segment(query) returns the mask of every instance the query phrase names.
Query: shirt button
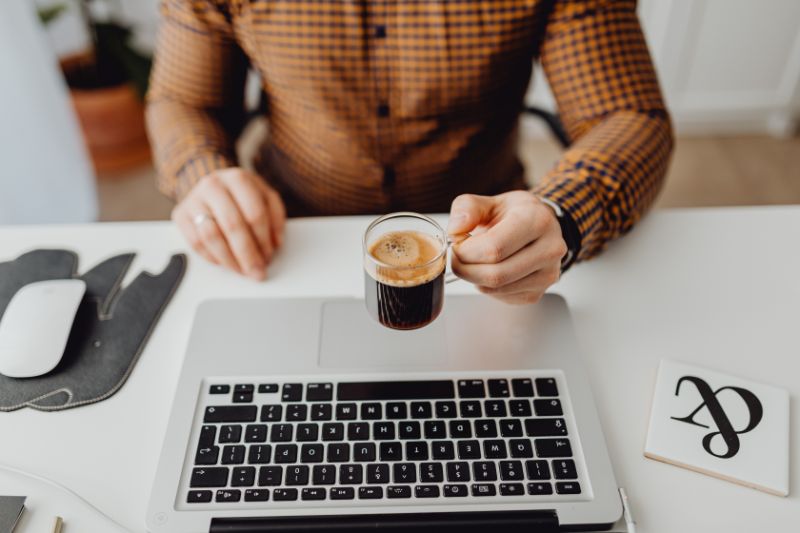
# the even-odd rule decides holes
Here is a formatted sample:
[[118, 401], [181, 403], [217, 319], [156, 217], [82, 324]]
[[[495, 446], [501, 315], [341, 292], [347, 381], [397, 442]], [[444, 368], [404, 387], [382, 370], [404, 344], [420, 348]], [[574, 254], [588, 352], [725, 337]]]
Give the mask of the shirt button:
[[384, 25], [377, 25], [374, 30], [375, 32], [375, 37], [378, 38], [385, 38], [386, 36], [386, 26]]
[[377, 115], [380, 117], [384, 118], [389, 116], [389, 108], [388, 104], [383, 103], [378, 106], [377, 111]]

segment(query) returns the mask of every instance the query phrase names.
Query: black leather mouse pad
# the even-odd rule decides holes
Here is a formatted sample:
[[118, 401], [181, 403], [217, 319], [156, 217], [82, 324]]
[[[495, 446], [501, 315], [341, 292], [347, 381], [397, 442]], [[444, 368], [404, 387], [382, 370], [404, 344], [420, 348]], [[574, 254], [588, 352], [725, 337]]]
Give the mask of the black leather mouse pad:
[[78, 275], [78, 255], [68, 250], [36, 250], [24, 254], [12, 261], [0, 263], [0, 321], [13, 295], [24, 285], [43, 280], [77, 278], [85, 280], [87, 290], [78, 310], [63, 358], [54, 370], [44, 376], [20, 379], [0, 375], [0, 411], [10, 411], [26, 406], [41, 410], [59, 410], [101, 401], [116, 393], [126, 381], [161, 314], [180, 283], [186, 268], [186, 257], [182, 254], [173, 255], [166, 269], [155, 275], [143, 271], [127, 287], [121, 288], [121, 283], [136, 254], [122, 254], [109, 258], [82, 275]]

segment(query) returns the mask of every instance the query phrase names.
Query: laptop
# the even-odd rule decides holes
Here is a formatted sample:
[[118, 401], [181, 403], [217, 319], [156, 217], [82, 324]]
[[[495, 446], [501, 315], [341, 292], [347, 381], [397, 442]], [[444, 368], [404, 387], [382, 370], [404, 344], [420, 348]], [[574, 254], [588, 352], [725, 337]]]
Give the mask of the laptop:
[[564, 299], [551, 293], [534, 306], [510, 306], [481, 295], [447, 297], [442, 315], [428, 327], [413, 331], [393, 331], [373, 322], [359, 299], [214, 300], [202, 303], [195, 317], [145, 520], [150, 532], [406, 531], [469, 532], [495, 527], [504, 532], [607, 530], [622, 516], [622, 506], [605, 442]]

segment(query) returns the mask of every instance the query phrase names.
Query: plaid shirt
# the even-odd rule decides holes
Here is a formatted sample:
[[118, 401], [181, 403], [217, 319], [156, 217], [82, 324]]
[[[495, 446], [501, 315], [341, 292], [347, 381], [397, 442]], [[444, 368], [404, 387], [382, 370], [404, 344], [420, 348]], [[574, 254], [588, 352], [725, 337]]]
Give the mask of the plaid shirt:
[[180, 200], [199, 179], [217, 169], [238, 165], [233, 144], [243, 119], [243, 89], [248, 66], [259, 72], [268, 103], [269, 136], [257, 159], [257, 169], [282, 195], [291, 214], [362, 214], [394, 210], [447, 211], [453, 198], [460, 193], [493, 194], [524, 187], [523, 172], [515, 151], [518, 121], [531, 72], [537, 42], [541, 42], [541, 62], [557, 102], [560, 116], [573, 142], [560, 161], [533, 190], [559, 204], [572, 216], [582, 237], [580, 260], [598, 253], [608, 241], [629, 230], [652, 203], [663, 180], [673, 143], [670, 122], [635, 11], [635, 0], [557, 0], [542, 37], [542, 0], [162, 0], [163, 17], [148, 102], [148, 121], [163, 192]]

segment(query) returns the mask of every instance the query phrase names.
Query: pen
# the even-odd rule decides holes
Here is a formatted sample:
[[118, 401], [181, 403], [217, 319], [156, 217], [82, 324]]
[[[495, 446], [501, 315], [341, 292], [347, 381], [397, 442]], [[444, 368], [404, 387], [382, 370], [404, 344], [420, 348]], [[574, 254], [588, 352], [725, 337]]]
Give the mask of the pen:
[[636, 529], [635, 522], [632, 516], [628, 499], [626, 492], [624, 488], [620, 487], [619, 490], [623, 506], [623, 514], [625, 521], [628, 533], [636, 533]]
[[56, 516], [53, 527], [53, 532], [51, 533], [60, 533], [62, 532], [63, 524], [63, 520], [60, 516]]

